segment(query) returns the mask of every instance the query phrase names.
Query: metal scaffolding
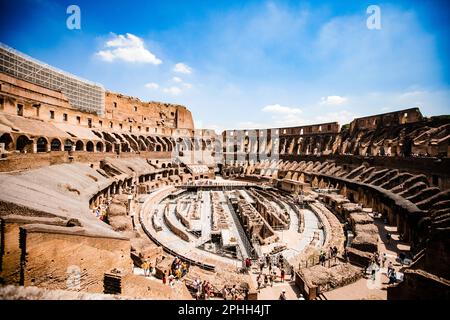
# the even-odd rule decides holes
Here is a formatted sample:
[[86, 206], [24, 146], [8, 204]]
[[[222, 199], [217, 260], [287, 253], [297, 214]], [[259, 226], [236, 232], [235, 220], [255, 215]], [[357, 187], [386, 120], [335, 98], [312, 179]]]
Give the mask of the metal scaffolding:
[[67, 97], [71, 106], [85, 112], [95, 113], [100, 115], [104, 115], [105, 94], [105, 90], [102, 85], [88, 81], [34, 59], [0, 42], [0, 72], [8, 74], [14, 77], [49, 89], [61, 92]]

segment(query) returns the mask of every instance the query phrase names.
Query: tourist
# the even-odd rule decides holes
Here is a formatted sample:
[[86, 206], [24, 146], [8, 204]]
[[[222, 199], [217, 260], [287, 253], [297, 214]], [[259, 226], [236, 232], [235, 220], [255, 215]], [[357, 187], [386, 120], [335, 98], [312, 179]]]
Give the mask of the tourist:
[[391, 236], [390, 232], [389, 234], [388, 232], [386, 235], [387, 244], [390, 244]]
[[228, 294], [227, 290], [227, 286], [225, 284], [222, 290], [222, 296], [224, 300], [227, 300], [227, 294]]
[[171, 276], [170, 274], [168, 278], [169, 282], [169, 286], [173, 287], [175, 284], [175, 277], [172, 273]]
[[234, 300], [234, 298], [236, 294], [236, 290], [237, 292], [236, 288], [236, 284], [235, 286], [234, 284], [230, 291], [230, 293]]
[[147, 277], [148, 269], [149, 269], [149, 265], [147, 259], [145, 259], [142, 264], [141, 267], [143, 269], [144, 273], [144, 277]]
[[291, 281], [294, 280], [295, 274], [294, 266], [292, 265], [291, 264], [290, 271], [291, 279], [290, 279]]
[[274, 280], [275, 278], [274, 274], [270, 273], [269, 278], [269, 282], [270, 280], [271, 287], [273, 287]]
[[383, 268], [385, 267], [385, 263], [387, 259], [387, 254], [385, 253], [383, 253], [381, 261], [382, 262], [382, 266]]
[[284, 282], [285, 274], [285, 272], [283, 268], [282, 268], [280, 272], [281, 283], [282, 282]]
[[249, 271], [251, 266], [251, 262], [249, 258], [247, 257], [245, 260], [245, 266], [247, 271]]
[[162, 281], [165, 286], [166, 283], [166, 279], [167, 281], [166, 276], [167, 271], [166, 270], [163, 272]]
[[391, 261], [390, 261], [388, 265], [387, 272], [387, 276], [390, 277], [392, 273], [396, 272], [395, 271], [395, 270]]
[[269, 265], [270, 263], [270, 257], [268, 253], [266, 256], [266, 264]]
[[265, 264], [264, 266], [264, 262], [262, 259], [260, 262], [260, 271], [262, 274]]
[[262, 273], [260, 273], [257, 278], [258, 289], [262, 288], [263, 279], [262, 278]]
[[267, 287], [269, 282], [269, 278], [267, 274], [264, 276], [264, 287], [266, 288]]
[[374, 262], [371, 266], [371, 276], [373, 281], [375, 280], [376, 274], [376, 265]]
[[284, 289], [283, 288], [282, 292], [279, 297], [279, 300], [287, 300], [286, 297], [286, 293]]
[[393, 284], [397, 283], [396, 282], [396, 274], [394, 270], [393, 269], [389, 276], [389, 280], [388, 285]]

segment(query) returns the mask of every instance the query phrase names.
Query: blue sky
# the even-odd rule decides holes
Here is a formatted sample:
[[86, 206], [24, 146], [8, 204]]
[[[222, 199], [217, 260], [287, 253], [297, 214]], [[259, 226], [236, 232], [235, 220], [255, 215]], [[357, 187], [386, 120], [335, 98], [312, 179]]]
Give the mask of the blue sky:
[[[146, 1], [129, 3], [125, 1], [72, 1], [18, 0], [0, 3], [0, 41], [38, 59], [82, 77], [103, 84], [107, 89], [149, 100], [184, 104], [191, 110], [197, 127], [217, 129], [273, 127], [335, 121], [345, 124], [355, 117], [419, 106], [426, 116], [450, 114], [450, 37], [449, 33], [450, 15], [447, 1], [404, 1], [382, 2], [358, 0], [317, 1]], [[69, 30], [66, 26], [66, 8], [73, 3], [81, 8], [81, 30]], [[366, 26], [368, 5], [379, 5], [381, 12], [381, 30], [369, 30]]]

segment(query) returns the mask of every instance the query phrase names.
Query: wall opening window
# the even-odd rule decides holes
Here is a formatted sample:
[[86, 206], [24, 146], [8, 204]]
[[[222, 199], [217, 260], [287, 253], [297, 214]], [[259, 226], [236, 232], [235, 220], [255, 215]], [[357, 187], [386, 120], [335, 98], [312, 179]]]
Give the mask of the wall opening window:
[[90, 118], [88, 118], [88, 127], [91, 128], [92, 128], [92, 119]]
[[134, 107], [134, 111], [137, 112], [138, 110], [138, 109], [135, 105]]
[[432, 175], [432, 184], [435, 186], [439, 186], [439, 177], [436, 175]]
[[141, 126], [138, 126], [138, 130], [140, 133], [141, 130]]
[[68, 116], [65, 112], [63, 115], [63, 121], [67, 122], [68, 120]]
[[50, 119], [54, 119], [55, 118], [55, 114], [54, 111], [50, 111]]
[[146, 132], [149, 132], [149, 127], [146, 127]]
[[113, 102], [113, 107], [116, 108], [117, 108], [117, 102]]
[[122, 130], [123, 129], [123, 125], [121, 124], [119, 124], [120, 129]]
[[109, 125], [110, 128], [113, 128], [113, 122], [110, 122]]
[[78, 116], [75, 118], [77, 119], [77, 123], [80, 124], [81, 122], [81, 118], [82, 117]]
[[102, 123], [103, 124], [101, 120], [99, 120], [99, 126], [102, 127]]
[[17, 104], [17, 115], [19, 116], [23, 116], [23, 105], [21, 104]]
[[129, 132], [132, 132], [132, 126], [129, 127]]

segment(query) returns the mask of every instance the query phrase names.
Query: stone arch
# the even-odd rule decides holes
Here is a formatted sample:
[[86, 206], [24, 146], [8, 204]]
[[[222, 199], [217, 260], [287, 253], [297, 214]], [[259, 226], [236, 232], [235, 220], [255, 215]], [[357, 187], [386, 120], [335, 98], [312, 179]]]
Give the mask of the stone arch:
[[94, 150], [94, 145], [92, 141], [88, 141], [86, 144], [86, 151], [89, 152], [93, 152]]
[[69, 140], [71, 139], [66, 139], [64, 143], [64, 151], [71, 151], [73, 146], [73, 141]]
[[96, 144], [96, 152], [104, 152], [104, 146], [103, 142], [99, 141]]
[[16, 141], [16, 150], [21, 152], [28, 151], [32, 151], [32, 143], [34, 142], [25, 135], [22, 135], [18, 137]]
[[84, 145], [83, 141], [79, 140], [76, 142], [75, 149], [77, 151], [83, 151], [84, 149]]
[[61, 151], [62, 149], [62, 144], [60, 140], [56, 138], [55, 138], [51, 140], [50, 146], [50, 150], [53, 151]]
[[48, 150], [48, 140], [44, 137], [39, 137], [36, 144], [37, 144], [37, 151], [38, 153], [47, 152]]
[[105, 142], [105, 152], [111, 152], [115, 151], [113, 149], [113, 144], [109, 142]]
[[7, 150], [9, 151], [13, 149], [13, 140], [10, 134], [8, 133], [4, 133], [0, 138], [0, 143], [4, 143], [5, 145], [5, 150]]

